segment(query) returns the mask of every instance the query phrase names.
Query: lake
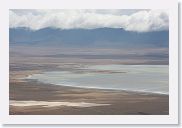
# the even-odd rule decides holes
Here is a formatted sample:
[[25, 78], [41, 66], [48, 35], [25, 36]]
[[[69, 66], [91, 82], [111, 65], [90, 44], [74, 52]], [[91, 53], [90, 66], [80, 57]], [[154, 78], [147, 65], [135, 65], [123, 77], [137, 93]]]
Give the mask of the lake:
[[44, 72], [41, 74], [34, 74], [26, 78], [27, 79], [34, 79], [39, 81], [40, 82], [48, 83], [58, 85], [88, 88], [108, 89], [121, 90], [135, 91], [144, 92], [155, 93], [168, 94], [169, 92], [169, 66], [167, 65], [95, 65], [93, 66], [85, 66], [81, 68], [81, 67], [77, 69], [68, 71], [56, 71]]

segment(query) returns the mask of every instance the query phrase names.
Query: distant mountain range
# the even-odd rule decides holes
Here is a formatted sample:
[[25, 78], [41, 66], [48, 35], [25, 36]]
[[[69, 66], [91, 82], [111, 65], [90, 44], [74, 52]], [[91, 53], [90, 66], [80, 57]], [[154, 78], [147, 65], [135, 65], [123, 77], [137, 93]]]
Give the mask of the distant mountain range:
[[127, 31], [121, 28], [108, 28], [86, 29], [68, 29], [66, 30], [50, 28], [46, 28], [34, 31], [27, 28], [10, 28], [9, 31], [9, 37], [10, 45], [17, 45], [15, 44], [21, 45], [50, 46], [72, 47], [168, 47], [169, 37], [169, 32], [167, 31], [144, 32], [142, 33]]

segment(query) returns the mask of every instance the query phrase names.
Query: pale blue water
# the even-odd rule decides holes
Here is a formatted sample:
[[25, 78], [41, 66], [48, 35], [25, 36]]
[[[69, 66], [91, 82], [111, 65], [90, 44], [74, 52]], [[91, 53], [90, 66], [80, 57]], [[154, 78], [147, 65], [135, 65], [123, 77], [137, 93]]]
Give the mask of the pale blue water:
[[[157, 93], [168, 94], [169, 92], [169, 76], [168, 69], [169, 69], [167, 65], [98, 65], [94, 66], [89, 66], [81, 69], [85, 71], [81, 71], [77, 72], [65, 71], [61, 71], [45, 72], [41, 74], [35, 74], [27, 78], [30, 79], [35, 79], [41, 82], [54, 84], [57, 85], [72, 86], [77, 87], [92, 88], [111, 89], [122, 90], [137, 91], [146, 92]], [[106, 71], [104, 72], [92, 72], [94, 71]], [[107, 71], [113, 71], [111, 72], [105, 72]], [[112, 73], [115, 72], [117, 73]]]

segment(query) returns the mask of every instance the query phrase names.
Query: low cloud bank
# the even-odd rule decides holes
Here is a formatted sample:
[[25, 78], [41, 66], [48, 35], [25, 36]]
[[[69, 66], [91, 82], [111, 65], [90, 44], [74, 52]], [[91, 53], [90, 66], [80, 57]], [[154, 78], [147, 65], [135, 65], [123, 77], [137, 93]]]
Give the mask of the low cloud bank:
[[144, 32], [155, 31], [168, 30], [169, 25], [168, 12], [165, 10], [134, 10], [130, 9], [132, 10], [10, 10], [9, 14], [10, 16], [10, 20], [9, 24], [10, 28], [22, 27], [26, 27], [31, 29], [33, 30], [37, 30], [48, 27], [62, 29], [75, 29], [79, 28], [84, 29], [90, 29], [107, 27], [112, 28], [122, 28], [128, 31]]

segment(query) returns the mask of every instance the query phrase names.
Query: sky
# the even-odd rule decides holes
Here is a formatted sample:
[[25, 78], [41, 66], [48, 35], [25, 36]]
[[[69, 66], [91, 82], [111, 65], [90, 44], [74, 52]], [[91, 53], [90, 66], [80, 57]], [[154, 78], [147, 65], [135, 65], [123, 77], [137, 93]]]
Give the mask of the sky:
[[107, 27], [110, 28], [122, 28], [126, 30], [126, 31], [145, 32], [155, 31], [168, 30], [169, 26], [168, 12], [165, 10], [151, 10], [121, 9], [114, 9], [110, 10], [106, 9], [100, 9], [94, 10], [92, 9], [80, 10], [30, 10], [18, 9], [20, 10], [10, 10], [9, 13], [9, 27], [12, 28], [22, 27], [26, 27], [32, 30], [37, 30], [42, 29], [48, 27], [62, 29], [91, 29]]

